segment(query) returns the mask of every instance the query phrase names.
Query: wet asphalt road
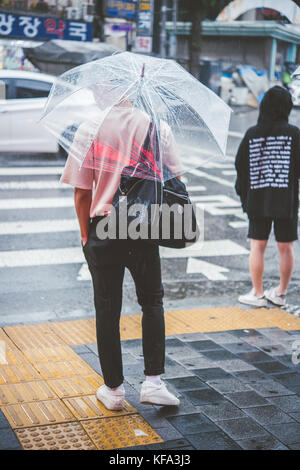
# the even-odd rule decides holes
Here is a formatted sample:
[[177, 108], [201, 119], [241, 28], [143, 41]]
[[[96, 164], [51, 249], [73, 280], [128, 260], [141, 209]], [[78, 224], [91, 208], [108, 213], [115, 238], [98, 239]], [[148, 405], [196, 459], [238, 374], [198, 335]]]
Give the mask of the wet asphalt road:
[[[74, 208], [72, 204], [73, 190], [67, 187], [61, 187], [57, 184], [64, 161], [38, 156], [0, 155], [0, 289], [1, 307], [0, 324], [4, 324], [74, 318], [93, 316], [94, 312], [91, 282], [82, 255]], [[194, 247], [192, 253], [185, 250], [162, 250], [162, 269], [165, 292], [165, 305], [166, 309], [211, 306], [236, 305], [238, 295], [249, 290], [247, 224], [234, 191], [235, 172], [234, 167], [234, 157], [242, 135], [248, 127], [256, 122], [258, 111], [247, 108], [236, 108], [232, 117], [226, 160], [214, 165], [210, 165], [184, 177], [192, 198], [204, 208], [204, 241], [202, 246]], [[272, 235], [266, 252], [265, 287], [278, 283], [278, 258], [275, 241]], [[136, 301], [134, 285], [128, 272], [126, 272], [123, 293], [123, 314], [140, 313], [140, 308]], [[291, 285], [288, 303], [297, 309], [300, 304], [300, 249], [298, 241], [295, 245], [296, 257], [296, 268]], [[296, 109], [292, 111], [291, 122], [300, 126], [300, 110]]]

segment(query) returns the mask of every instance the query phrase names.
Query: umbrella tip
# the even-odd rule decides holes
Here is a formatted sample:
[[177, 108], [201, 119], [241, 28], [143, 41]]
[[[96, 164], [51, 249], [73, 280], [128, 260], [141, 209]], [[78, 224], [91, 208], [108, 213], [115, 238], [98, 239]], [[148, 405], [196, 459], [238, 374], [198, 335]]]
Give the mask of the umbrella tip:
[[142, 72], [141, 73], [141, 77], [144, 78], [145, 67], [145, 63], [143, 63]]

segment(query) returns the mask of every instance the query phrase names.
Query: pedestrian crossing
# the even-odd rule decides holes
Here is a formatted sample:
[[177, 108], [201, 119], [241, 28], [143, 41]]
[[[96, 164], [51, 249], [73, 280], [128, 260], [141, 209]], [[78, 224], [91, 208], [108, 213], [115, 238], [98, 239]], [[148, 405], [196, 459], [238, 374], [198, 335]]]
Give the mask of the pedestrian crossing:
[[[70, 186], [59, 183], [59, 178], [62, 171], [62, 166], [39, 166], [23, 167], [0, 167], [0, 273], [7, 269], [19, 269], [28, 268], [37, 269], [44, 266], [62, 266], [79, 265], [75, 280], [88, 280], [88, 276], [77, 276], [85, 262], [80, 244], [79, 227], [74, 208], [73, 190]], [[228, 163], [209, 163], [204, 171], [192, 170], [193, 182], [187, 184], [191, 199], [213, 217], [225, 215], [229, 215], [240, 220], [244, 218], [238, 201], [224, 195], [208, 195], [208, 187], [212, 182], [227, 187], [232, 186], [232, 182], [207, 172], [213, 168], [221, 172], [224, 167], [227, 171], [234, 166]], [[237, 256], [248, 254], [248, 250], [232, 240], [231, 239], [204, 240], [198, 245], [182, 250], [160, 249], [162, 259], [167, 260], [187, 258], [187, 263], [183, 275], [197, 272], [196, 266], [201, 266], [192, 260], [200, 257]], [[32, 248], [32, 242], [28, 249], [19, 249], [18, 237], [26, 236], [33, 240], [39, 241], [43, 234], [43, 243], [52, 240], [54, 234], [61, 234], [59, 238], [59, 246], [50, 248], [46, 246]], [[208, 279], [220, 279], [220, 274], [214, 274], [212, 267], [207, 263], [207, 277], [203, 268], [206, 264], [202, 262], [200, 271]], [[49, 197], [41, 197], [44, 189], [48, 190]], [[238, 220], [236, 227], [242, 227], [244, 222]], [[223, 272], [228, 272], [228, 268], [216, 267]], [[13, 220], [7, 216], [11, 213], [15, 214]], [[12, 241], [11, 246], [7, 247], [7, 240]], [[5, 197], [8, 190], [10, 195], [14, 197]], [[70, 234], [67, 238], [66, 233]], [[207, 184], [203, 185], [206, 180]]]

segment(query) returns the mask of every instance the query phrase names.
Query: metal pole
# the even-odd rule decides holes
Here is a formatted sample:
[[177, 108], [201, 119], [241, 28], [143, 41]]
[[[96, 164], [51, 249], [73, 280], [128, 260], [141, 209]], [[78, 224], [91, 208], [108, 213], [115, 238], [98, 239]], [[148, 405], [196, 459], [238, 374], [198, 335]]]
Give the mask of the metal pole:
[[274, 38], [272, 38], [271, 52], [270, 56], [270, 60], [269, 77], [271, 82], [275, 80], [275, 68], [276, 64], [277, 46], [277, 40]]
[[160, 54], [162, 58], [166, 58], [167, 54], [166, 47], [167, 40], [166, 27], [166, 23], [167, 9], [166, 0], [162, 0], [161, 12], [160, 41]]
[[172, 14], [173, 26], [173, 58], [176, 59], [177, 57], [177, 29], [178, 11], [178, 0], [173, 0], [173, 10]]

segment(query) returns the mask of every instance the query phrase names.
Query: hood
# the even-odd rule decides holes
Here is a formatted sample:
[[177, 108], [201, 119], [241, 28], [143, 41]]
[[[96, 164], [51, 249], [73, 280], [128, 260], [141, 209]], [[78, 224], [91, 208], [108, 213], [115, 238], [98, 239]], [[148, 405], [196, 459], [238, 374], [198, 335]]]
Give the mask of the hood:
[[279, 86], [275, 86], [267, 91], [260, 105], [260, 111], [258, 121], [259, 123], [269, 121], [287, 121], [293, 105], [292, 99], [291, 95], [288, 90]]

